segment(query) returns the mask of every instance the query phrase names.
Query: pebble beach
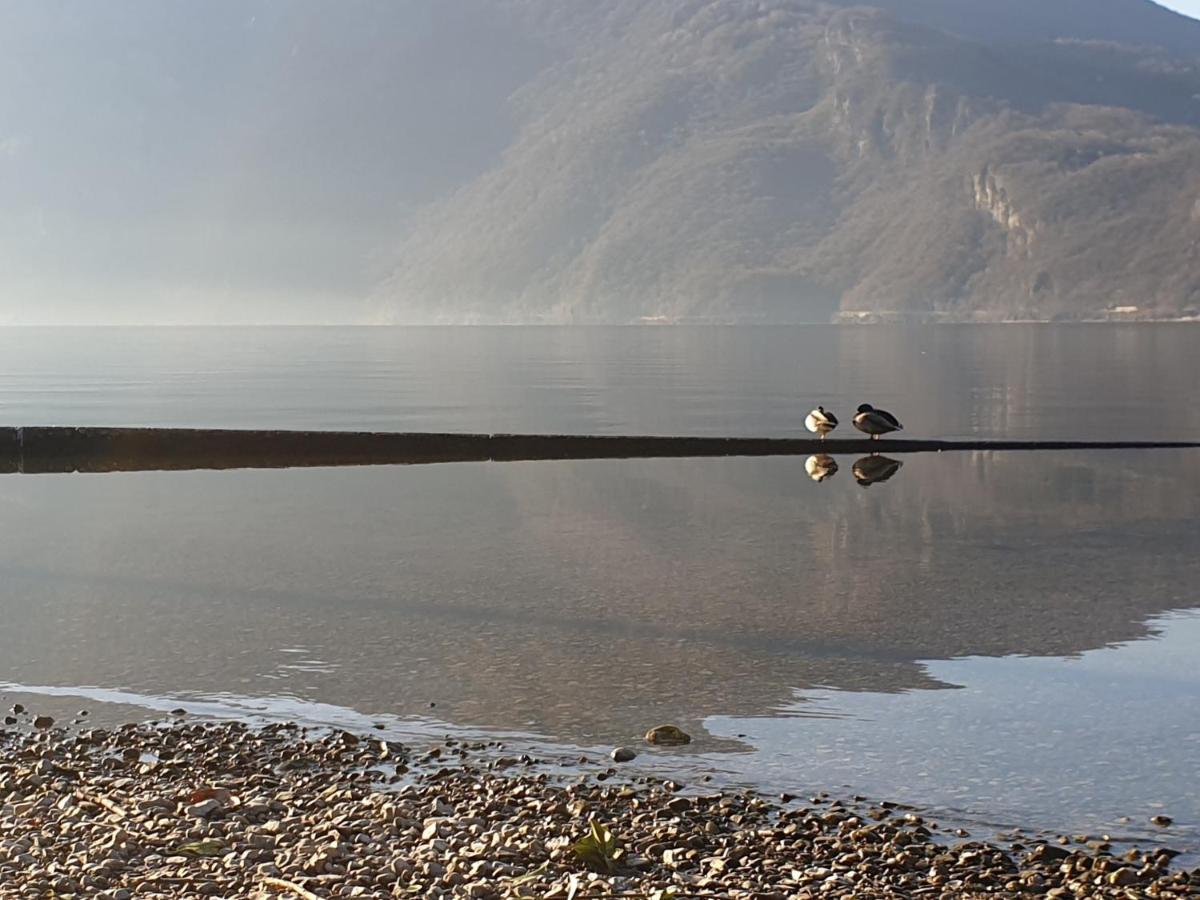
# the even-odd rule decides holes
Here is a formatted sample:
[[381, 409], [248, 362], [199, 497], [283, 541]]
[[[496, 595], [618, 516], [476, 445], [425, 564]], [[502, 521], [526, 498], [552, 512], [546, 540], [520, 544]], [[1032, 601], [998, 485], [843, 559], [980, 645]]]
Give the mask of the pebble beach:
[[766, 796], [740, 791], [708, 792], [616, 767], [611, 759], [579, 759], [577, 773], [546, 772], [536, 758], [506, 755], [494, 745], [448, 740], [433, 746], [411, 748], [368, 734], [233, 722], [177, 721], [92, 729], [64, 728], [20, 710], [0, 732], [0, 896], [17, 898], [316, 897], [624, 898], [1009, 897], [1200, 897], [1200, 870], [1173, 867], [1171, 849], [1117, 849], [1104, 840], [990, 843], [944, 829], [907, 807], [857, 798]]

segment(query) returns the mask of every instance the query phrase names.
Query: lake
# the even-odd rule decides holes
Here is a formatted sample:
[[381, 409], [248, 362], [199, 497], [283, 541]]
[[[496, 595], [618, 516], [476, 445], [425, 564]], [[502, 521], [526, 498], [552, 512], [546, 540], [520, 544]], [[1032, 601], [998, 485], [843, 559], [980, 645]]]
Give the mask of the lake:
[[[1200, 450], [898, 454], [896, 468], [840, 456], [836, 474], [816, 482], [800, 458], [555, 461], [362, 468], [0, 476], [0, 688], [65, 714], [86, 705], [97, 719], [158, 714], [178, 706], [213, 715], [262, 715], [389, 730], [399, 735], [478, 734], [562, 749], [633, 744], [650, 725], [675, 721], [697, 738], [686, 750], [644, 752], [636, 766], [780, 791], [842, 790], [913, 803], [991, 831], [1019, 824], [1200, 848]], [[1200, 327], [1147, 325], [993, 326], [725, 328], [197, 329], [0, 329], [0, 402], [9, 425], [102, 425], [796, 436], [810, 407], [820, 402], [848, 421], [860, 401], [895, 411], [909, 436], [1185, 440], [1200, 437]], [[1165, 834], [1147, 821], [1162, 812], [1176, 821]]]

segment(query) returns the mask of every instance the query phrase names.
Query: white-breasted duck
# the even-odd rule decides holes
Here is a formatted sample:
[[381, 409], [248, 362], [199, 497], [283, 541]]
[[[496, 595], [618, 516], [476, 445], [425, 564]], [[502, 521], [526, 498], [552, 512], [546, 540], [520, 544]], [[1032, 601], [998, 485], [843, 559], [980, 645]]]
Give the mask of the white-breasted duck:
[[858, 407], [857, 412], [853, 419], [853, 424], [856, 429], [871, 436], [871, 440], [877, 440], [884, 434], [903, 430], [903, 426], [890, 412], [872, 407], [870, 404], [863, 404]]
[[819, 434], [823, 441], [826, 435], [837, 427], [839, 422], [836, 416], [831, 412], [825, 410], [823, 406], [819, 406], [808, 414], [805, 420], [805, 426], [811, 432]]

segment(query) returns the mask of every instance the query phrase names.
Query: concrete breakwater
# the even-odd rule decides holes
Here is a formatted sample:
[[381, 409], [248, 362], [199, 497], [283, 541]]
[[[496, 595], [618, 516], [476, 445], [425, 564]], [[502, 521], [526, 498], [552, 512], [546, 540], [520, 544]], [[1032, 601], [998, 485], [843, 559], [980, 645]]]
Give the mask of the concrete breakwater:
[[940, 440], [889, 439], [881, 440], [788, 438], [429, 433], [74, 427], [0, 428], [0, 473], [44, 473], [433, 464], [446, 462], [749, 456], [806, 456], [812, 454], [892, 454], [957, 451], [1112, 450], [1200, 448], [1200, 442], [1102, 441]]

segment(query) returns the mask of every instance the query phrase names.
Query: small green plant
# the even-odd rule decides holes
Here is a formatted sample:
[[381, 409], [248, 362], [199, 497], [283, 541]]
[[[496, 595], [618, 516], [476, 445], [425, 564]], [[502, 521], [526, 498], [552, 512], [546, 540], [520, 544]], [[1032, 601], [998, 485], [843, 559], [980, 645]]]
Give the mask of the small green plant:
[[223, 855], [228, 849], [222, 842], [217, 840], [208, 839], [181, 845], [177, 847], [175, 853], [206, 857]]
[[577, 858], [593, 870], [612, 873], [618, 868], [625, 853], [616, 837], [606, 826], [593, 820], [590, 823], [590, 833], [573, 844], [570, 848]]
[[535, 868], [518, 877], [511, 879], [510, 884], [515, 886], [524, 884], [534, 880], [549, 870], [549, 861], [546, 861]]

